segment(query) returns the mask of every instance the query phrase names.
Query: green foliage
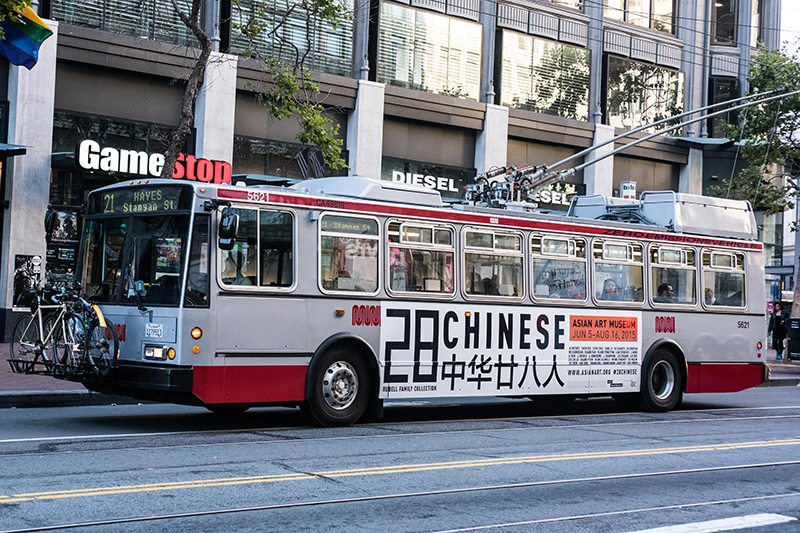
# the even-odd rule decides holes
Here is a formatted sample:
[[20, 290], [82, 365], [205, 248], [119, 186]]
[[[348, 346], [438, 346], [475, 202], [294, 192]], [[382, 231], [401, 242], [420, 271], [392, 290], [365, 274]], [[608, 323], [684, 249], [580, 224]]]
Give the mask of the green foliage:
[[[750, 200], [755, 209], [771, 213], [781, 212], [792, 205], [792, 197], [798, 193], [784, 187], [780, 176], [769, 176], [775, 165], [786, 165], [791, 167], [794, 162], [800, 161], [800, 94], [746, 108], [738, 114], [738, 123], [724, 125], [724, 131], [729, 138], [742, 140], [740, 156], [749, 163], [749, 167], [717, 186], [709, 188], [709, 193], [718, 196]], [[765, 92], [785, 87], [787, 92], [800, 90], [800, 63], [797, 56], [783, 51], [770, 50], [760, 47], [751, 62], [748, 79], [752, 93]]]
[[[19, 13], [26, 7], [30, 5], [30, 0], [0, 0], [0, 22], [7, 20], [19, 21], [20, 18]], [[2, 28], [0, 28], [0, 39], [4, 39], [4, 33]]]
[[[306, 59], [314, 53], [313, 29], [324, 23], [336, 28], [343, 18], [350, 15], [345, 4], [338, 0], [302, 0], [298, 2], [287, 2], [285, 10], [274, 9], [270, 10], [260, 6], [258, 1], [233, 0], [234, 10], [247, 4], [250, 15], [246, 23], [233, 25], [249, 43], [244, 55], [260, 62], [263, 71], [270, 82], [256, 88], [257, 99], [277, 121], [295, 116], [301, 129], [296, 138], [303, 144], [313, 144], [321, 149], [324, 161], [332, 169], [337, 170], [347, 167], [342, 157], [343, 141], [339, 136], [339, 125], [330, 120], [325, 113], [326, 109], [319, 101], [320, 93], [318, 85], [314, 83], [306, 67]], [[289, 39], [285, 29], [291, 16], [295, 21], [298, 17], [306, 20], [306, 42], [301, 45]], [[256, 42], [266, 40], [274, 43], [273, 50], [263, 50]]]

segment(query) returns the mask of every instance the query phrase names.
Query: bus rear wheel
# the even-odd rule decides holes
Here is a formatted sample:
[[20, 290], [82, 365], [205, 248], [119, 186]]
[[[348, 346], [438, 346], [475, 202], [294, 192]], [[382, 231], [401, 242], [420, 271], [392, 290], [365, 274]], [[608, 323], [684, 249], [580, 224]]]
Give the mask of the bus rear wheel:
[[325, 426], [340, 426], [354, 423], [363, 415], [368, 405], [371, 388], [371, 380], [367, 366], [358, 352], [344, 348], [334, 348], [324, 353], [319, 359], [314, 362], [309, 370], [306, 393], [306, 409], [317, 422]]
[[652, 412], [664, 412], [674, 409], [681, 403], [683, 391], [682, 375], [678, 357], [670, 351], [665, 349], [657, 349], [648, 359], [644, 367], [641, 399], [646, 409]]

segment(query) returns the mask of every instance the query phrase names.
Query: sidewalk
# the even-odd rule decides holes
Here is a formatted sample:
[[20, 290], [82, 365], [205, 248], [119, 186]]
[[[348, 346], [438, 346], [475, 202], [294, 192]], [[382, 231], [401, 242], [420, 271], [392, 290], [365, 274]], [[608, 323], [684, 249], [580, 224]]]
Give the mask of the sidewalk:
[[15, 407], [36, 407], [98, 405], [117, 403], [136, 403], [132, 399], [106, 395], [88, 391], [82, 384], [58, 379], [49, 376], [17, 374], [12, 372], [8, 361], [10, 345], [6, 343], [0, 343], [0, 408]]
[[[99, 405], [117, 403], [137, 403], [137, 401], [129, 398], [105, 395], [86, 390], [82, 384], [58, 379], [48, 376], [15, 374], [11, 372], [7, 359], [9, 355], [9, 344], [0, 343], [0, 408], [15, 407], [42, 407], [88, 405]], [[769, 381], [764, 385], [771, 386], [795, 386], [800, 384], [800, 362], [789, 363], [785, 361], [776, 361], [774, 349], [766, 352], [766, 361], [769, 367]]]

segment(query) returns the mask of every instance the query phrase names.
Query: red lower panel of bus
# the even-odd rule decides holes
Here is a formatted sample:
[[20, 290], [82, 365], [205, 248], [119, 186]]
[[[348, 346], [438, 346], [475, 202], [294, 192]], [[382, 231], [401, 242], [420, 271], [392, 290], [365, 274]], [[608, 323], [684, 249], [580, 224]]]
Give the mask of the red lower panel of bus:
[[736, 392], [763, 384], [765, 368], [764, 364], [750, 364], [720, 363], [718, 364], [689, 364], [686, 393], [713, 392]]
[[302, 401], [304, 397], [307, 366], [202, 366], [193, 368], [193, 394], [208, 404], [285, 402]]

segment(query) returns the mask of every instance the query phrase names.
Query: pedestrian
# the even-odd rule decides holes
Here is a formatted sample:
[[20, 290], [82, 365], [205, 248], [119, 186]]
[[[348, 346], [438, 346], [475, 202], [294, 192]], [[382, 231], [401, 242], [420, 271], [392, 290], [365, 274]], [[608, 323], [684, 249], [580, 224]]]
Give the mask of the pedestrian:
[[774, 307], [774, 312], [769, 324], [768, 333], [771, 333], [772, 337], [772, 345], [776, 352], [776, 359], [782, 359], [783, 348], [784, 340], [787, 335], [787, 330], [783, 315], [782, 307], [780, 303], [776, 303]]

